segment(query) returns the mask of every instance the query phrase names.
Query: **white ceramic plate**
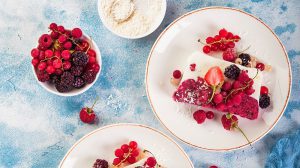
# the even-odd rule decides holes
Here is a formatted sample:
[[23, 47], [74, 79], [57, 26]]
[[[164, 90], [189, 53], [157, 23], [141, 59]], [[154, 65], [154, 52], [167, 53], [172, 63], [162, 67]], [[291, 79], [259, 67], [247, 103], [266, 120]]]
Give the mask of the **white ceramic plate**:
[[[161, 0], [161, 11], [155, 18], [151, 24], [150, 27], [147, 32], [144, 33], [139, 35], [133, 36], [126, 34], [122, 34], [116, 31], [104, 18], [104, 14], [102, 10], [101, 9], [101, 3], [103, 3], [102, 0], [98, 0], [98, 12], [101, 20], [105, 27], [113, 33], [118, 36], [129, 39], [136, 39], [141, 38], [147, 36], [156, 30], [159, 26], [163, 20], [166, 12], [167, 5], [167, 1], [165, 0]], [[149, 9], [148, 2], [152, 1], [150, 0], [140, 0], [136, 1], [136, 0], [132, 2], [134, 2], [138, 9], [142, 10], [144, 9]], [[146, 15], [148, 14], [146, 13], [145, 13]]]
[[154, 154], [160, 164], [168, 168], [193, 168], [192, 162], [189, 159], [187, 155], [179, 145], [173, 140], [166, 135], [157, 130], [154, 129], [147, 126], [136, 124], [118, 124], [114, 125], [111, 125], [100, 128], [88, 134], [82, 138], [70, 149], [61, 162], [59, 168], [91, 168], [97, 158], [104, 159], [111, 162], [114, 158], [114, 150], [120, 147], [122, 144], [127, 143], [132, 140], [135, 140], [140, 148], [149, 150]]
[[[97, 45], [94, 41], [95, 40], [91, 40], [92, 42], [91, 50], [92, 48], [96, 53], [96, 58], [98, 63], [100, 67], [99, 71], [96, 76], [95, 80], [91, 84], [87, 84], [83, 87], [79, 89], [73, 89], [69, 92], [63, 93], [57, 91], [55, 87], [56, 86], [47, 82], [40, 82], [37, 77], [36, 75], [36, 71], [34, 67], [32, 65], [32, 68], [35, 78], [40, 85], [46, 90], [51, 93], [61, 96], [75, 96], [85, 92], [86, 91], [91, 87], [93, 86], [93, 85], [97, 80], [101, 72], [102, 67], [102, 63], [101, 54], [99, 49]], [[89, 37], [85, 34], [84, 33], [82, 39], [88, 39]]]
[[239, 125], [244, 131], [252, 143], [260, 139], [272, 129], [283, 114], [289, 98], [291, 86], [291, 73], [290, 64], [285, 50], [281, 42], [271, 29], [264, 23], [255, 17], [249, 14], [237, 9], [222, 7], [212, 7], [195, 10], [182, 16], [169, 25], [161, 34], [156, 41], [151, 51], [147, 62], [146, 75], [146, 87], [148, 98], [154, 112], [163, 125], [176, 137], [190, 145], [207, 150], [220, 151], [237, 149], [249, 145], [242, 134], [237, 131], [227, 131], [223, 129], [220, 120], [222, 114], [218, 112], [216, 118], [212, 121], [207, 121], [201, 125], [196, 124], [192, 116], [192, 113], [195, 107], [174, 102], [172, 98], [172, 95], [176, 88], [170, 84], [170, 80], [173, 70], [178, 69], [183, 70], [189, 55], [196, 51], [202, 51], [202, 45], [197, 42], [199, 38], [204, 39], [208, 36], [212, 36], [218, 33], [220, 29], [225, 28], [230, 31], [241, 36], [242, 39], [237, 47], [240, 51], [250, 45], [252, 45], [247, 52], [256, 56], [263, 62], [269, 64], [273, 67], [273, 71], [269, 73], [264, 73], [263, 84], [269, 87], [272, 101], [272, 107], [260, 111], [259, 119], [252, 121], [247, 119], [239, 118]]

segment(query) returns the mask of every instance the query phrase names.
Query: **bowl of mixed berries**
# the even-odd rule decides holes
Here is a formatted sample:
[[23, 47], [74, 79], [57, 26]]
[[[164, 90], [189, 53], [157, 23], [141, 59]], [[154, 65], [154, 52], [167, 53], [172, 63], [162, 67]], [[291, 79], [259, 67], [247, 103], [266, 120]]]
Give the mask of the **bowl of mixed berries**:
[[96, 81], [99, 76], [101, 69], [101, 56], [100, 51], [95, 42], [91, 38], [84, 34], [80, 28], [66, 29], [62, 26], [52, 22], [49, 27], [50, 33], [48, 34], [42, 34], [39, 38], [37, 47], [31, 50], [32, 62], [32, 69], [39, 84], [48, 91], [55, 94], [63, 96], [72, 96], [80, 94], [89, 89]]

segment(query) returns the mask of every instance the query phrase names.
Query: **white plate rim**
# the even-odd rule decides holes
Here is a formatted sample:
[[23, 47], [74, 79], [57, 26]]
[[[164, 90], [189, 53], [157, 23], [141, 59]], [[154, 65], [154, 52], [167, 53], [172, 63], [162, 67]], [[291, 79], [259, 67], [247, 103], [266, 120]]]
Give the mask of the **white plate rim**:
[[153, 131], [161, 135], [167, 139], [171, 142], [176, 145], [176, 147], [180, 150], [182, 155], [187, 159], [190, 164], [191, 168], [194, 168], [194, 166], [192, 162], [187, 154], [181, 146], [173, 139], [164, 133], [156, 129], [149, 126], [143, 125], [144, 124], [130, 123], [119, 123], [117, 124], [112, 124], [101, 127], [83, 136], [83, 137], [76, 141], [76, 142], [67, 152], [61, 161], [58, 167], [61, 168], [64, 162], [68, 156], [73, 150], [74, 148], [87, 138], [92, 135], [99, 131], [113, 127], [129, 126], [136, 127], [141, 127], [147, 129], [151, 131]]
[[251, 144], [253, 144], [258, 141], [271, 131], [275, 126], [279, 120], [282, 116], [286, 108], [289, 101], [291, 91], [292, 81], [292, 73], [290, 63], [288, 56], [288, 55], [284, 46], [279, 38], [269, 26], [260, 19], [255, 16], [240, 9], [228, 7], [218, 6], [211, 6], [209, 7], [205, 7], [193, 10], [182, 15], [169, 24], [158, 37], [152, 47], [148, 56], [147, 63], [146, 61], [145, 80], [145, 87], [148, 100], [152, 110], [156, 117], [165, 128], [175, 137], [181, 141], [193, 147], [201, 149], [208, 151], [213, 151], [218, 152], [235, 150], [243, 148], [249, 146], [250, 144], [246, 144], [239, 146], [230, 148], [222, 149], [214, 149], [202, 147], [191, 143], [184, 140], [178, 136], [167, 127], [159, 117], [152, 103], [148, 87], [148, 70], [151, 58], [153, 51], [155, 48], [160, 39], [168, 30], [171, 27], [177, 22], [182, 19], [188, 16], [201, 11], [213, 9], [224, 10], [230, 10], [242, 13], [243, 14], [247, 15], [257, 20], [269, 30], [277, 40], [279, 43], [285, 55], [286, 61], [288, 65], [289, 69], [289, 75], [288, 94], [285, 100], [285, 102], [280, 114], [274, 122], [269, 128], [268, 130], [256, 138]]

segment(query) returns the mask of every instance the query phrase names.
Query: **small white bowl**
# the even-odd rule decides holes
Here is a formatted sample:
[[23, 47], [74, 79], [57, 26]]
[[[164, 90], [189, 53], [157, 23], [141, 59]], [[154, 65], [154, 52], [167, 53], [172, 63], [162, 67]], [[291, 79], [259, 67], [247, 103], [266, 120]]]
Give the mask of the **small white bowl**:
[[155, 22], [152, 24], [148, 31], [143, 34], [138, 35], [136, 36], [132, 36], [121, 34], [117, 32], [110, 26], [109, 25], [106, 21], [103, 16], [103, 13], [101, 11], [101, 5], [100, 7], [101, 0], [98, 0], [98, 13], [102, 22], [104, 26], [114, 34], [121, 37], [129, 39], [137, 39], [145, 37], [149, 35], [155, 31], [159, 26], [162, 22], [165, 16], [166, 11], [167, 7], [167, 2], [166, 0], [162, 0], [162, 4], [161, 6], [162, 10], [160, 14], [161, 15], [156, 16]]
[[[62, 93], [57, 91], [54, 84], [50, 84], [49, 82], [40, 82], [37, 77], [35, 68], [32, 65], [32, 68], [35, 78], [40, 85], [46, 90], [51, 93], [61, 96], [65, 96], [66, 97], [71, 96], [75, 96], [85, 92], [86, 91], [91, 87], [93, 86], [93, 85], [97, 80], [101, 72], [102, 67], [102, 63], [101, 54], [99, 49], [95, 42], [91, 39], [92, 43], [91, 49], [93, 49], [96, 53], [96, 58], [98, 63], [100, 67], [99, 71], [96, 76], [95, 80], [90, 84], [85, 84], [85, 86], [79, 89], [75, 88], [68, 92]], [[88, 39], [88, 36], [85, 34], [83, 34], [82, 39]]]

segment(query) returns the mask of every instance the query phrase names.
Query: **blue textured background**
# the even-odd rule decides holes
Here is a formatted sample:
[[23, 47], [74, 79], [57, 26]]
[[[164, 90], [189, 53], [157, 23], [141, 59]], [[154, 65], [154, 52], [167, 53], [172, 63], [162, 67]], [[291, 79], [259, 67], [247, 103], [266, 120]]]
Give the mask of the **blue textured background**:
[[[293, 86], [292, 93], [288, 107], [282, 118], [271, 132], [251, 148], [225, 153], [213, 153], [195, 149], [181, 143], [197, 168], [215, 164], [222, 168], [229, 167], [270, 167], [274, 168], [281, 167], [300, 167], [300, 125], [300, 102], [299, 98], [300, 92], [299, 84], [300, 80], [300, 34], [299, 30], [300, 22], [300, 4], [298, 0], [254, 0], [248, 1], [226, 0], [169, 0], [166, 17], [160, 27], [152, 34], [147, 37], [137, 40], [129, 40], [120, 38], [114, 35], [103, 26], [98, 16], [97, 9], [97, 1], [67, 0], [52, 1], [42, 0], [0, 0], [1, 7], [0, 12], [0, 135], [0, 168], [5, 167], [56, 167], [68, 149], [80, 138], [85, 134], [104, 125], [121, 122], [138, 122], [164, 130], [155, 118], [148, 103], [144, 87], [144, 76], [146, 60], [151, 47], [160, 32], [177, 17], [191, 10], [207, 6], [227, 6], [241, 9], [257, 16], [267, 23], [277, 34], [287, 49], [292, 66], [293, 76]], [[93, 87], [82, 95], [68, 98], [56, 96], [45, 91], [36, 81], [31, 70], [30, 57], [30, 50], [35, 47], [39, 36], [46, 31], [50, 22], [56, 22], [69, 28], [79, 26], [95, 40], [102, 52], [103, 66], [101, 76]], [[99, 124], [95, 125], [82, 124], [78, 118], [78, 110], [85, 105], [91, 105], [96, 95], [100, 95], [100, 102], [96, 105], [95, 110], [100, 118]]]

